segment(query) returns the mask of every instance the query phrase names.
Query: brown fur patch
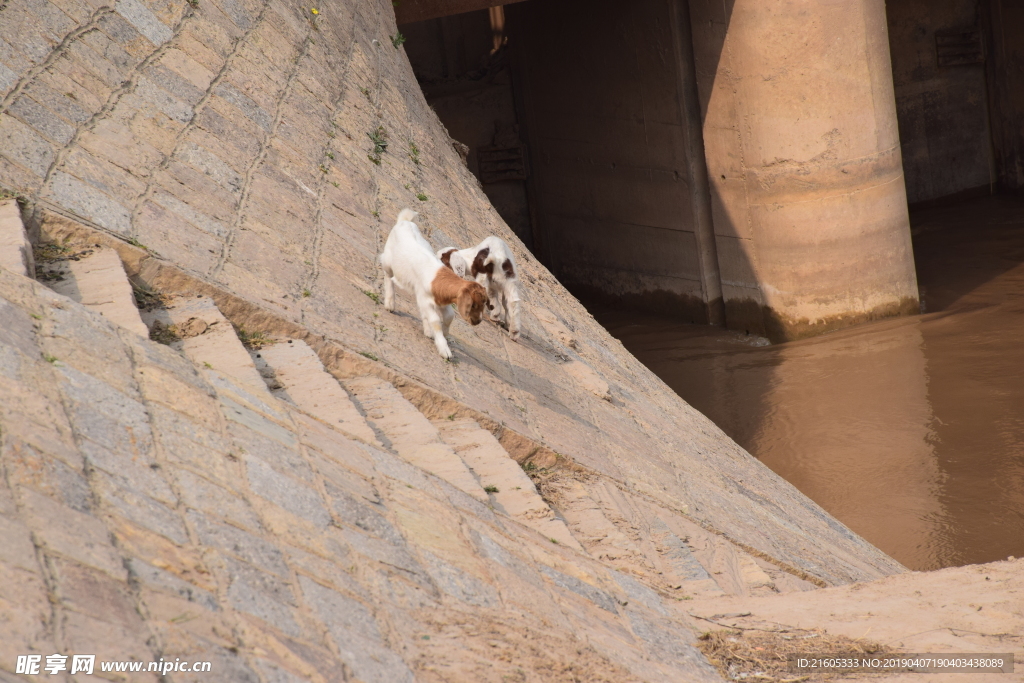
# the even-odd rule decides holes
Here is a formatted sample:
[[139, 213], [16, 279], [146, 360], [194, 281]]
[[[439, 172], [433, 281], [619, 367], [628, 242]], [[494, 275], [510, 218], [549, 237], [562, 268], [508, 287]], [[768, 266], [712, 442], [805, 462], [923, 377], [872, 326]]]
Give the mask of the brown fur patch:
[[445, 266], [453, 270], [450, 261], [452, 253], [456, 251], [455, 247], [450, 249], [446, 250], [440, 255], [440, 259]]
[[450, 268], [443, 268], [438, 270], [431, 284], [431, 292], [437, 305], [442, 306], [454, 303], [463, 287], [468, 281], [461, 278]]
[[502, 265], [502, 269], [507, 279], [511, 279], [515, 278], [515, 273], [510, 259], [506, 259]]
[[493, 262], [485, 264], [485, 261], [488, 257], [490, 253], [490, 248], [484, 248], [477, 253], [471, 266], [471, 273], [474, 278], [480, 273], [485, 273], [489, 276], [493, 275]]
[[440, 268], [437, 272], [431, 284], [431, 292], [437, 305], [444, 306], [454, 303], [459, 313], [465, 320], [473, 325], [480, 324], [484, 307], [487, 302], [486, 290], [478, 283], [462, 279], [449, 268]]

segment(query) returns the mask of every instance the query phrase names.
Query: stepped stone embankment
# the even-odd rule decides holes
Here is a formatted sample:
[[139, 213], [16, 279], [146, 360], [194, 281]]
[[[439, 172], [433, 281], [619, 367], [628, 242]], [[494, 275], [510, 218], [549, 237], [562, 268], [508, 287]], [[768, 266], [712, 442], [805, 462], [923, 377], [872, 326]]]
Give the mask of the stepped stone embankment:
[[[672, 517], [682, 515], [799, 574], [829, 584], [876, 578], [902, 569], [751, 458], [624, 351], [518, 242], [492, 209], [423, 98], [402, 48], [391, 45], [396, 29], [391, 5], [383, 0], [333, 3], [317, 11], [294, 1], [202, 0], [198, 3], [47, 0], [40, 7], [23, 0], [10, 0], [3, 11], [3, 108], [0, 120], [0, 184], [28, 199], [30, 232], [37, 242], [65, 236], [64, 216], [148, 251], [125, 258], [131, 275], [144, 278], [145, 261], [178, 266], [186, 289], [202, 282], [248, 306], [223, 311], [232, 321], [274, 333], [297, 326], [317, 338], [311, 345], [320, 353], [328, 339], [352, 357], [361, 353], [412, 382], [403, 391], [417, 403], [436, 402], [440, 418], [457, 411], [490, 429], [520, 461], [532, 453], [540, 465], [554, 465], [555, 452], [593, 477], [605, 477]], [[493, 232], [513, 244], [526, 286], [525, 339], [517, 345], [493, 325], [453, 327], [458, 364], [440, 363], [418, 332], [415, 309], [405, 296], [398, 315], [387, 314], [375, 301], [381, 290], [381, 271], [374, 260], [395, 214], [406, 204], [420, 210], [422, 227], [434, 245], [470, 244]], [[415, 397], [413, 382], [433, 392]]]
[[[0, 374], [3, 477], [0, 488], [0, 679], [12, 681], [19, 654], [90, 653], [105, 661], [212, 661], [213, 680], [399, 682], [421, 680], [499, 680], [527, 669], [553, 681], [714, 680], [677, 608], [638, 581], [493, 513], [487, 505], [382, 449], [357, 440], [280, 400], [136, 334], [29, 278], [0, 271]], [[173, 674], [173, 681], [208, 680], [211, 674]], [[147, 672], [114, 680], [158, 680]]]

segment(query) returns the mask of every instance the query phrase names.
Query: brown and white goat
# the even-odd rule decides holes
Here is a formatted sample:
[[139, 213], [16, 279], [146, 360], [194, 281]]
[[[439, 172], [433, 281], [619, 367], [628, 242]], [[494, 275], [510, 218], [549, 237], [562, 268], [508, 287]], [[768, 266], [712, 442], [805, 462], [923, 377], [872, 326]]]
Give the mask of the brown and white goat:
[[423, 237], [414, 221], [418, 214], [410, 209], [403, 209], [389, 235], [379, 260], [385, 272], [385, 308], [392, 313], [395, 309], [394, 284], [414, 295], [419, 309], [425, 335], [434, 340], [436, 348], [443, 358], [451, 360], [452, 354], [445, 337], [455, 316], [452, 307], [453, 303], [461, 316], [472, 325], [480, 324], [488, 293], [480, 284], [462, 279], [443, 264]]

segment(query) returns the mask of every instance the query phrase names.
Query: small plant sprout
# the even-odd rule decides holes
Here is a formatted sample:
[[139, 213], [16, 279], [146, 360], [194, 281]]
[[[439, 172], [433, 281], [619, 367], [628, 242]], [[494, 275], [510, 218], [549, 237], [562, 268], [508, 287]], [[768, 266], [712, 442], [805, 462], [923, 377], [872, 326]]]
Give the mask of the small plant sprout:
[[44, 360], [49, 363], [54, 365], [58, 362], [58, 358], [50, 354], [44, 353], [43, 356]]
[[331, 181], [332, 185], [337, 188], [339, 188], [340, 187], [339, 182], [335, 181]]
[[421, 201], [425, 202], [428, 200], [428, 196], [425, 194], [421, 192], [416, 194], [416, 198]]
[[409, 150], [408, 154], [410, 158], [416, 165], [420, 165], [421, 161], [419, 157], [420, 151], [416, 144], [410, 140], [409, 145]]
[[366, 87], [359, 87], [360, 92], [368, 99], [372, 99], [371, 98], [370, 90]]
[[362, 290], [365, 295], [369, 298], [375, 303], [379, 305], [381, 303], [379, 295], [375, 292], [368, 290]]
[[142, 243], [135, 237], [131, 237], [127, 239], [128, 244], [148, 251], [148, 247]]
[[303, 298], [307, 298], [311, 296], [312, 292], [307, 288], [303, 288], [301, 293]]
[[358, 354], [374, 361], [379, 361], [379, 358], [375, 354], [365, 351], [360, 351]]
[[485, 492], [489, 493], [498, 493], [500, 492], [498, 488], [498, 487], [491, 485], [484, 488]]
[[371, 214], [374, 218], [379, 218], [379, 211], [372, 211]]
[[205, 362], [205, 360], [203, 364], [206, 369], [213, 369], [213, 367], [209, 362]]
[[452, 421], [454, 421], [456, 417], [456, 416], [454, 413], [447, 416], [447, 420]]
[[322, 165], [319, 165], [319, 170], [323, 173], [325, 174], [329, 172], [329, 170], [324, 164], [320, 164]]
[[391, 41], [395, 49], [397, 49], [406, 42], [406, 38], [401, 32], [397, 32], [394, 36], [391, 36]]
[[332, 139], [336, 138], [336, 133], [333, 131], [328, 131], [328, 134], [327, 132], [328, 137]]
[[199, 4], [199, 0], [187, 0], [188, 4], [192, 7], [194, 8], [198, 8]]
[[403, 185], [406, 190], [410, 190], [411, 189], [411, 185], [407, 183]]
[[387, 149], [389, 145], [385, 128], [379, 125], [376, 130], [367, 134], [374, 146], [372, 151], [367, 157], [375, 164], [380, 165], [381, 160], [381, 156]]
[[559, 541], [554, 538], [549, 538], [550, 542], [557, 545], [559, 544]]
[[325, 154], [327, 157], [333, 160], [335, 157], [334, 153], [333, 152], [328, 150]]
[[30, 313], [30, 317], [31, 317], [36, 320], [41, 320], [42, 318], [42, 316], [38, 314], [34, 313]]

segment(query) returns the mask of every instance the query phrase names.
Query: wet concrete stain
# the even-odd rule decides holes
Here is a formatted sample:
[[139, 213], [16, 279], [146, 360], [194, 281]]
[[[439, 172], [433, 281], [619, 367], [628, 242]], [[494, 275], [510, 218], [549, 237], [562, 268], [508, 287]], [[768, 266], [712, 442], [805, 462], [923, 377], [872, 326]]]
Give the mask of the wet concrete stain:
[[912, 215], [915, 255], [925, 314], [869, 323], [810, 339], [774, 345], [759, 337], [632, 312], [598, 310], [594, 314], [626, 347], [694, 407], [703, 412], [741, 445], [856, 532], [910, 568], [920, 570], [992, 561], [1024, 553], [1024, 200], [998, 197], [921, 210]]

